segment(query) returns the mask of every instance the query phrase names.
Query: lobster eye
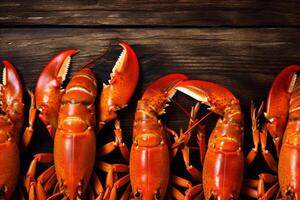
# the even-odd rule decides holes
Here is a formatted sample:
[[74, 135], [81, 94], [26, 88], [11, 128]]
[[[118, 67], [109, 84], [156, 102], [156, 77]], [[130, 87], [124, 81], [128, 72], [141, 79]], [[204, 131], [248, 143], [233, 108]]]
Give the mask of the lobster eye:
[[138, 191], [137, 190], [134, 194], [134, 197], [137, 198], [141, 198], [142, 196], [140, 192]]
[[158, 189], [157, 192], [155, 194], [155, 200], [160, 200], [161, 196], [160, 197], [160, 193]]

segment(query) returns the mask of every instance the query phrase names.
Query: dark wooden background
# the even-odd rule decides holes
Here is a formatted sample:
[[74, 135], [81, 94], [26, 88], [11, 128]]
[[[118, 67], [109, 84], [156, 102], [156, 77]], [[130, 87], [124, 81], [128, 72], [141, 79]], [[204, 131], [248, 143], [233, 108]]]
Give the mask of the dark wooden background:
[[[94, 71], [97, 76], [99, 84], [108, 80], [111, 69], [121, 50], [117, 45], [119, 41], [126, 41], [131, 44], [138, 56], [141, 70], [139, 83], [134, 96], [126, 109], [119, 112], [124, 132], [126, 144], [131, 145], [131, 132], [135, 106], [143, 91], [152, 81], [168, 73], [185, 73], [192, 79], [202, 79], [212, 81], [226, 86], [240, 99], [245, 116], [245, 154], [252, 148], [250, 116], [250, 101], [255, 100], [259, 102], [266, 99], [268, 91], [276, 74], [286, 66], [293, 64], [299, 64], [300, 50], [300, 4], [296, 1], [235, 1], [231, 0], [222, 2], [216, 1], [117, 1], [97, 1], [93, 0], [81, 1], [77, 0], [69, 1], [55, 0], [47, 1], [37, 0], [35, 1], [0, 1], [0, 59], [9, 59], [14, 63], [20, 73], [25, 86], [33, 90], [38, 76], [44, 66], [51, 58], [62, 50], [72, 48], [78, 49], [82, 52], [74, 57], [70, 75], [90, 59], [109, 50], [100, 63], [94, 67]], [[28, 161], [35, 152], [51, 152], [53, 143], [38, 119], [35, 125], [36, 130], [30, 147]], [[178, 107], [171, 105], [162, 120], [171, 128], [179, 132], [180, 127], [185, 128], [187, 123], [187, 118]], [[187, 109], [195, 102], [183, 95], [178, 95], [174, 98]], [[104, 132], [100, 133], [101, 143], [112, 138], [112, 124]], [[264, 167], [259, 167], [252, 170], [247, 170], [245, 175], [255, 177], [255, 173], [263, 172]], [[198, 168], [198, 153], [193, 151], [192, 160]], [[214, 120], [208, 120], [204, 123], [211, 129]], [[257, 167], [266, 164], [259, 158]], [[195, 146], [195, 141], [191, 141], [191, 146]], [[24, 100], [29, 103], [27, 95]]]

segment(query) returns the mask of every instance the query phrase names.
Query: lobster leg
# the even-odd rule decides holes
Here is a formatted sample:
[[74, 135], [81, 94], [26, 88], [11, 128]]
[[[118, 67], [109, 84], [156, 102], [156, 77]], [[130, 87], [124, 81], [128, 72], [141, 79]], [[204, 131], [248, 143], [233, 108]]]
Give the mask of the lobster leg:
[[[254, 146], [248, 154], [245, 160], [246, 167], [247, 166], [249, 166], [253, 161], [257, 155], [260, 141], [260, 133], [258, 127], [258, 119], [260, 115], [260, 113], [257, 113], [253, 102], [251, 102], [251, 112], [252, 130], [252, 134]], [[258, 109], [261, 110], [263, 109]]]
[[257, 189], [253, 189], [253, 185], [252, 187], [253, 182], [256, 182], [256, 186], [257, 186], [257, 182], [259, 181], [255, 180], [250, 180], [248, 179], [244, 181], [244, 184], [241, 191], [241, 194], [243, 194], [249, 197], [257, 199]]
[[97, 156], [104, 156], [109, 154], [113, 151], [118, 147], [120, 150], [123, 158], [127, 161], [128, 161], [129, 157], [129, 152], [128, 148], [124, 142], [122, 140], [122, 131], [120, 127], [120, 121], [118, 120], [116, 120], [115, 125], [115, 131], [114, 129], [115, 137], [115, 141], [110, 142], [106, 144], [97, 150]]
[[44, 185], [44, 188], [46, 192], [48, 192], [56, 185], [57, 181], [56, 173], [53, 173], [51, 176]]
[[196, 168], [192, 165], [190, 163], [190, 158], [189, 160], [190, 155], [189, 153], [189, 149], [186, 145], [182, 150], [182, 153], [184, 161], [186, 168], [189, 173], [195, 180], [200, 180], [201, 182], [202, 178], [202, 173]]
[[[257, 180], [249, 179], [245, 180], [244, 185], [242, 192], [244, 194], [253, 198], [262, 199], [269, 199], [273, 196], [274, 196], [277, 191], [278, 193], [279, 185], [278, 187], [277, 177], [271, 174], [266, 173], [262, 173], [260, 174], [259, 175], [259, 180]], [[266, 184], [271, 185], [269, 184], [273, 185], [266, 191], [265, 186]], [[257, 189], [252, 189], [255, 188]]]
[[25, 186], [27, 190], [28, 191], [29, 191], [31, 187], [31, 183], [33, 182], [34, 184], [35, 180], [35, 177], [34, 179], [36, 172], [37, 164], [40, 163], [53, 163], [53, 154], [49, 153], [40, 153], [35, 155], [34, 158], [31, 163], [27, 172], [25, 180]]
[[[63, 191], [59, 191], [55, 193], [48, 198], [46, 199], [49, 200], [56, 199], [60, 196], [63, 196], [64, 192]], [[63, 197], [62, 200], [66, 200], [69, 198], [67, 197]]]
[[[49, 180], [50, 179], [54, 176], [53, 175], [55, 176], [55, 171], [54, 166], [52, 166], [49, 168], [41, 174], [38, 178], [36, 184], [35, 182], [31, 182], [31, 184], [29, 192], [29, 199], [36, 200], [36, 199], [41, 200], [46, 200], [47, 198], [47, 191], [43, 185], [46, 182], [47, 185]], [[54, 186], [55, 183], [54, 182], [52, 186]], [[49, 187], [48, 185], [47, 187]]]
[[32, 93], [29, 89], [28, 92], [30, 96], [31, 100], [31, 104], [29, 112], [29, 125], [25, 130], [24, 134], [23, 135], [22, 141], [22, 145], [21, 149], [23, 150], [27, 148], [28, 145], [31, 140], [33, 132], [33, 125], [35, 120], [36, 114], [35, 102], [33, 93]]
[[270, 168], [275, 172], [277, 172], [278, 171], [277, 164], [274, 158], [270, 152], [266, 149], [267, 141], [267, 128], [266, 130], [265, 126], [260, 134], [261, 146], [263, 156], [267, 163]]
[[106, 190], [104, 195], [104, 199], [107, 199], [109, 196], [114, 185], [115, 179], [114, 180], [114, 175], [117, 173], [127, 173], [129, 172], [129, 168], [127, 165], [121, 164], [109, 164], [105, 162], [101, 161], [97, 161], [95, 165], [97, 168], [107, 173], [106, 182]]
[[201, 196], [205, 195], [203, 193], [203, 185], [201, 184], [197, 184], [199, 185], [196, 185], [188, 189], [185, 193], [185, 200], [196, 199], [197, 197], [196, 195], [198, 194], [199, 197], [199, 195]]
[[248, 153], [245, 163], [246, 161], [246, 166], [248, 166], [252, 163], [256, 156], [258, 152], [259, 143], [261, 143], [261, 148], [262, 154], [269, 167], [274, 171], [277, 172], [277, 166], [276, 162], [274, 158], [271, 154], [266, 148], [267, 142], [267, 129], [265, 125], [261, 133], [258, 129], [258, 119], [262, 112], [263, 103], [260, 107], [257, 112], [252, 101], [251, 106], [251, 110], [252, 128], [252, 133], [254, 145], [254, 148]]
[[129, 174], [128, 174], [124, 176], [115, 182], [111, 190], [111, 191], [110, 195], [109, 200], [116, 200], [117, 198], [117, 189], [122, 187], [126, 184], [129, 183], [130, 179]]
[[[187, 146], [188, 140], [186, 140], [184, 144], [185, 144], [183, 149], [181, 150], [182, 152], [183, 157], [186, 168], [189, 173], [194, 179], [198, 180], [202, 180], [202, 173], [196, 168], [192, 165], [190, 165], [190, 160], [189, 147]], [[190, 120], [188, 128], [188, 135], [189, 135], [188, 139], [189, 139], [191, 134], [191, 130], [196, 121], [196, 117], [200, 107], [200, 105], [198, 102], [195, 107], [192, 107], [191, 112]], [[200, 132], [203, 132], [201, 129]], [[199, 151], [202, 152], [203, 152], [203, 150]]]
[[99, 179], [99, 178], [95, 172], [96, 171], [94, 171], [91, 178], [92, 187], [93, 187], [95, 192], [97, 196], [96, 199], [100, 199], [102, 200], [104, 195], [104, 190], [102, 184]]
[[47, 199], [47, 188], [54, 186], [54, 185], [56, 182], [56, 178], [54, 178], [55, 183], [51, 182], [53, 181], [49, 182], [53, 176], [56, 176], [55, 171], [54, 165], [50, 167], [45, 171], [38, 177], [35, 190], [37, 195], [38, 199]]
[[[187, 131], [183, 133], [184, 132], [180, 131], [180, 135], [178, 139], [176, 132], [173, 131], [169, 129], [168, 132], [169, 132], [173, 135], [175, 139], [175, 143], [172, 146], [172, 148], [171, 159], [175, 157], [177, 152], [180, 147], [184, 161], [185, 165], [187, 170], [194, 179], [202, 180], [202, 176], [201, 172], [192, 165], [190, 165], [190, 161], [189, 148], [187, 145], [188, 142], [191, 136], [191, 130], [196, 120], [196, 116], [198, 112], [200, 107], [199, 106], [200, 104], [196, 103], [198, 104], [194, 107], [192, 107], [190, 117], [189, 125]], [[181, 149], [181, 146], [183, 143], [184, 145]]]
[[121, 198], [119, 199], [122, 200], [128, 200], [130, 195], [132, 191], [131, 189], [131, 185], [129, 184], [126, 188]]
[[[170, 182], [171, 184], [180, 186], [184, 188], [187, 188], [189, 190], [191, 187], [192, 189], [192, 183], [189, 181], [185, 179], [178, 176], [172, 175], [170, 177]], [[185, 195], [183, 194], [177, 189], [173, 186], [170, 185], [168, 190], [175, 199], [185, 199]]]
[[181, 177], [173, 175], [171, 175], [170, 178], [170, 182], [179, 186], [186, 188], [190, 188], [192, 185], [193, 184], [189, 181]]
[[197, 143], [199, 147], [200, 153], [200, 157], [201, 163], [203, 166], [205, 156], [207, 149], [207, 145], [205, 139], [206, 141], [205, 137], [206, 138], [204, 130], [200, 130], [199, 128], [197, 135]]
[[[172, 186], [169, 186], [168, 191], [169, 195], [173, 197], [175, 197], [173, 198], [177, 200], [184, 199], [184, 194], [182, 194], [179, 190]], [[172, 199], [171, 197], [170, 199]]]

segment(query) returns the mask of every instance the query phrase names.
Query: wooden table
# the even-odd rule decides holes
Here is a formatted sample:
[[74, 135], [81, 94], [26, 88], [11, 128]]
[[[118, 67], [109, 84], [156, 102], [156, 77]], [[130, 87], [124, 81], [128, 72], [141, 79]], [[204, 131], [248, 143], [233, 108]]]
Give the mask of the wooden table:
[[[108, 80], [110, 71], [119, 54], [120, 48], [116, 45], [120, 41], [127, 41], [132, 45], [138, 56], [141, 69], [140, 80], [134, 96], [126, 109], [119, 112], [124, 132], [125, 142], [130, 146], [132, 123], [136, 104], [146, 86], [156, 79], [166, 74], [175, 72], [187, 74], [191, 79], [200, 79], [209, 80], [226, 86], [240, 99], [245, 116], [245, 154], [252, 148], [250, 114], [250, 104], [251, 100], [261, 101], [266, 100], [268, 91], [275, 76], [286, 66], [293, 64], [299, 64], [300, 50], [300, 4], [295, 1], [235, 1], [231, 0], [222, 2], [212, 1], [203, 2], [191, 1], [177, 1], [173, 3], [166, 1], [138, 1], [134, 2], [122, 1], [117, 2], [88, 0], [84, 1], [75, 0], [71, 1], [54, 0], [50, 1], [37, 0], [33, 2], [25, 1], [9, 1], [0, 3], [0, 59], [9, 59], [14, 63], [21, 75], [24, 86], [33, 90], [38, 76], [45, 64], [55, 55], [62, 50], [72, 48], [80, 49], [80, 53], [73, 58], [71, 76], [83, 64], [96, 56], [105, 52], [109, 47], [109, 52], [94, 69], [100, 85]], [[29, 150], [29, 159], [35, 153], [39, 152], [52, 151], [52, 142], [41, 122], [37, 121], [35, 125], [36, 131]], [[173, 105], [168, 108], [163, 120], [168, 126], [177, 131], [181, 128], [185, 129], [187, 124], [187, 116], [177, 107]], [[196, 103], [189, 98], [179, 94], [174, 98], [188, 110], [190, 105]], [[101, 133], [99, 144], [112, 138], [112, 124], [105, 133]], [[198, 167], [198, 152], [193, 152], [192, 161]], [[252, 171], [247, 171], [245, 176], [255, 176]], [[266, 165], [262, 159], [258, 159], [259, 166]], [[213, 125], [208, 119], [208, 133]], [[30, 99], [26, 95], [26, 107]], [[191, 146], [196, 146], [195, 141], [191, 141]]]

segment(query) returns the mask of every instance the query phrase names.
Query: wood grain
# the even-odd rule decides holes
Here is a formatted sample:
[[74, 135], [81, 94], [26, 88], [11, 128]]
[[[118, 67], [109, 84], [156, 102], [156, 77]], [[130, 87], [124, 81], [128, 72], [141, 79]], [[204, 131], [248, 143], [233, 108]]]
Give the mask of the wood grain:
[[199, 27], [208, 26], [292, 26], [300, 24], [300, 14], [299, 16], [300, 4], [296, 1], [291, 0], [285, 1], [250, 1], [252, 0], [240, 1], [233, 0], [225, 1], [197, 1], [193, 0], [169, 1], [159, 1], [155, 0], [149, 1], [145, 0], [128, 2], [130, 1], [88, 0], [84, 1], [76, 0], [69, 1], [61, 0], [44, 1], [46, 0], [27, 1], [16, 0], [12, 1], [0, 2], [0, 25], [5, 25], [9, 26], [18, 25], [50, 25], [59, 26], [63, 25], [84, 26], [195, 26]]
[[[242, 107], [246, 117], [247, 134], [251, 137], [250, 128], [249, 106], [252, 99], [264, 100], [267, 96], [268, 91], [272, 81], [277, 73], [286, 66], [299, 62], [300, 52], [300, 29], [296, 28], [290, 29], [271, 28], [261, 29], [228, 29], [224, 28], [212, 29], [104, 29], [90, 28], [86, 29], [70, 28], [61, 29], [57, 28], [15, 28], [11, 29], [0, 29], [1, 42], [0, 59], [9, 59], [14, 63], [20, 72], [24, 83], [28, 88], [33, 89], [38, 76], [45, 64], [55, 55], [64, 49], [75, 48], [82, 51], [73, 58], [71, 74], [89, 60], [107, 51], [101, 63], [93, 68], [100, 83], [108, 81], [110, 71], [120, 52], [120, 48], [116, 46], [118, 41], [127, 41], [132, 45], [138, 56], [141, 69], [139, 85], [135, 94], [127, 109], [120, 112], [123, 127], [126, 134], [125, 141], [130, 144], [132, 139], [130, 135], [135, 106], [146, 86], [159, 77], [169, 73], [185, 73], [192, 79], [200, 79], [209, 80], [223, 85], [232, 91], [241, 101]], [[186, 127], [187, 118], [179, 108], [173, 105], [168, 109], [168, 113], [163, 119], [174, 129], [178, 131], [180, 127]], [[174, 98], [188, 110], [193, 101], [183, 95], [178, 95]], [[108, 51], [110, 42], [112, 46]]]

